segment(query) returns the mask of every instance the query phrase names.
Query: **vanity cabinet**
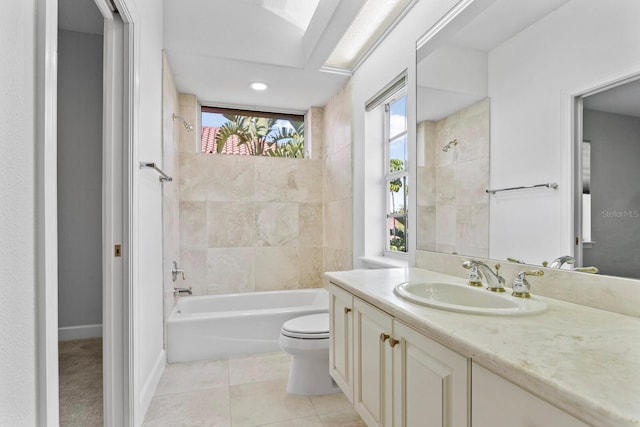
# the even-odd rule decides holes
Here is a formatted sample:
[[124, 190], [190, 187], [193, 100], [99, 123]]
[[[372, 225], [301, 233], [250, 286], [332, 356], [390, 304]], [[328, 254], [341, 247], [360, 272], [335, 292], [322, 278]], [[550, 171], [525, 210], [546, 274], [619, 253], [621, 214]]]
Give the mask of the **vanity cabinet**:
[[498, 426], [521, 427], [540, 427], [544, 426], [573, 427], [588, 427], [588, 425], [488, 370], [479, 365], [474, 363], [472, 367], [472, 413], [473, 427], [494, 427]]
[[329, 307], [330, 311], [330, 351], [329, 355], [330, 369], [330, 375], [353, 404], [353, 334], [352, 336], [353, 324], [353, 296], [339, 287], [329, 283], [330, 301]]
[[369, 427], [378, 426], [437, 426], [466, 427], [468, 423], [468, 371], [469, 363], [467, 359], [433, 341], [375, 307], [355, 297], [353, 303], [353, 370], [353, 404]]

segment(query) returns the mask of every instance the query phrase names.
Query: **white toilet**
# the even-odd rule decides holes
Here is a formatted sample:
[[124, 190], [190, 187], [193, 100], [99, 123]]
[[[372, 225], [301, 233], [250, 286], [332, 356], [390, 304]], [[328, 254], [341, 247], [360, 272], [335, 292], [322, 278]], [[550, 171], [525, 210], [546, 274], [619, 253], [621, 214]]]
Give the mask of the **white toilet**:
[[279, 341], [281, 349], [292, 356], [292, 361], [289, 374], [287, 389], [288, 393], [299, 395], [321, 395], [339, 392], [340, 390], [329, 374], [329, 313], [321, 313], [299, 317], [286, 321], [282, 326]]

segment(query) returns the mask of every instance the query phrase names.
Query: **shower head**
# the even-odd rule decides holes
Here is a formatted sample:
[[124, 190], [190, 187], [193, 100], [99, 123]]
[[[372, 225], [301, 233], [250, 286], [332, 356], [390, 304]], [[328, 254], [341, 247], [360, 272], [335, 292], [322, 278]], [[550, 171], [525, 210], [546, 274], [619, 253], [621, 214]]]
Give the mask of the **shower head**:
[[182, 117], [174, 113], [172, 114], [172, 118], [175, 122], [176, 119], [179, 119], [183, 121], [183, 124], [188, 133], [189, 132], [193, 131], [194, 128], [192, 124], [188, 121]]
[[443, 152], [447, 152], [454, 146], [458, 144], [458, 140], [456, 139], [454, 139], [443, 146], [442, 150]]

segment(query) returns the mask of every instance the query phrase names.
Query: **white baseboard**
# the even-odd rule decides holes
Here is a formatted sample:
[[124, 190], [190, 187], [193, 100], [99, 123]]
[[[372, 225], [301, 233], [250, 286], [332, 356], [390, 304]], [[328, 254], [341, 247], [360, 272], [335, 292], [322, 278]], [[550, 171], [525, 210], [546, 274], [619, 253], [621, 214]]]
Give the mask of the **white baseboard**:
[[166, 364], [166, 353], [163, 349], [158, 356], [153, 368], [143, 386], [139, 396], [140, 396], [138, 407], [140, 411], [136, 418], [141, 417], [136, 421], [136, 425], [141, 425], [152, 400], [165, 368]]
[[58, 341], [62, 341], [82, 339], [102, 337], [102, 324], [95, 324], [91, 325], [84, 325], [68, 327], [62, 327], [58, 328]]

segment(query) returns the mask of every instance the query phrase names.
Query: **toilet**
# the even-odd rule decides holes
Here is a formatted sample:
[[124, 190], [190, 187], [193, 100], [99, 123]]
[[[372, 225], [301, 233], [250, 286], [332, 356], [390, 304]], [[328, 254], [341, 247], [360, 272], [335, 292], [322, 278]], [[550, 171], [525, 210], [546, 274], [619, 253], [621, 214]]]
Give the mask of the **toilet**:
[[281, 349], [292, 356], [287, 388], [287, 393], [299, 395], [321, 395], [339, 392], [339, 388], [329, 374], [329, 312], [298, 317], [287, 321], [282, 326], [279, 341]]

